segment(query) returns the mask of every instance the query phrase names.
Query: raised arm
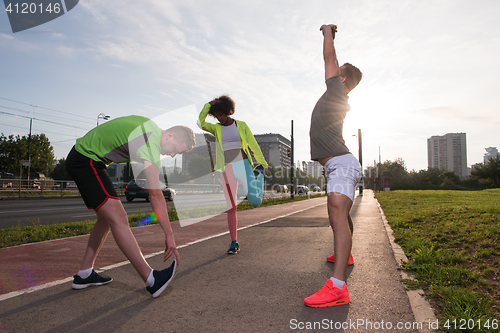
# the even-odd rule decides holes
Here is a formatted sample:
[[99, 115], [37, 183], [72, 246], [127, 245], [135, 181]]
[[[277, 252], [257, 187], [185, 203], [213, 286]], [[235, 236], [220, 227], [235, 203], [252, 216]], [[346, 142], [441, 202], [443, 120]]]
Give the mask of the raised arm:
[[206, 119], [210, 110], [212, 103], [211, 101], [210, 103], [206, 103], [200, 113], [198, 119], [197, 124], [200, 128], [211, 133], [215, 135], [215, 125], [210, 123], [206, 122]]
[[340, 74], [340, 69], [337, 58], [335, 50], [334, 43], [335, 34], [337, 30], [337, 26], [333, 25], [323, 25], [320, 29], [323, 33], [324, 38], [323, 47], [323, 54], [325, 65], [325, 81], [329, 78]]
[[163, 193], [160, 187], [159, 176], [159, 170], [156, 165], [144, 159], [144, 172], [146, 177], [151, 206], [154, 213], [165, 234], [165, 242], [166, 246], [164, 254], [164, 262], [173, 254], [175, 255], [178, 263], [179, 263], [179, 255], [176, 246], [168, 215], [166, 203]]

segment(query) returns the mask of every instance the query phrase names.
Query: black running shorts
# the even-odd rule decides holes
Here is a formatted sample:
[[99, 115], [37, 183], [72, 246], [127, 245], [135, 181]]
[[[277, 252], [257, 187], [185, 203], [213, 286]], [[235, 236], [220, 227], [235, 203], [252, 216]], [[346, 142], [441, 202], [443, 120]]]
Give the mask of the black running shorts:
[[106, 165], [102, 162], [91, 159], [76, 151], [74, 146], [67, 157], [66, 164], [66, 169], [75, 182], [87, 207], [96, 211], [110, 199], [115, 199], [119, 200], [118, 196], [111, 180], [108, 175]]

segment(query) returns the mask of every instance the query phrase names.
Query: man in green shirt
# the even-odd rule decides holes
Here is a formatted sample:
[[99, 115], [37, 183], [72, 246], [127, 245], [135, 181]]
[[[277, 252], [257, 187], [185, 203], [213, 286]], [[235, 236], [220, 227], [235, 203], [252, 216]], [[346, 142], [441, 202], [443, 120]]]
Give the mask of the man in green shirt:
[[[111, 282], [112, 278], [100, 276], [93, 269], [95, 260], [110, 230], [120, 249], [130, 261], [146, 284], [146, 288], [154, 298], [158, 297], [172, 280], [179, 258], [168, 216], [166, 203], [160, 187], [159, 175], [160, 155], [174, 156], [191, 150], [195, 144], [194, 132], [186, 126], [176, 126], [163, 131], [150, 119], [139, 116], [126, 116], [109, 121], [91, 130], [83, 137], [77, 140], [66, 161], [66, 169], [77, 185], [84, 201], [89, 209], [94, 209], [97, 216], [97, 221], [90, 235], [86, 251], [78, 274], [74, 276], [72, 289], [81, 289], [91, 286], [103, 285]], [[161, 271], [153, 270], [145, 260], [129, 225], [127, 215], [107, 173], [106, 166], [113, 162], [127, 162], [130, 161], [140, 162], [146, 179], [152, 209], [165, 234], [165, 243], [164, 262], [173, 254], [176, 258], [170, 267]]]

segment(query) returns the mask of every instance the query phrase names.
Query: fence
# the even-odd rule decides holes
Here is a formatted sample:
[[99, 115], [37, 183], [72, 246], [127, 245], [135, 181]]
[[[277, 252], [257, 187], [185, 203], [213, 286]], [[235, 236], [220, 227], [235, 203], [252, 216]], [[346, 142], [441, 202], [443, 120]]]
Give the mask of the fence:
[[20, 197], [41, 196], [79, 196], [79, 192], [78, 189], [73, 181], [60, 181], [56, 180], [34, 179], [26, 180], [28, 179], [0, 179], [0, 195], [3, 197], [16, 196]]

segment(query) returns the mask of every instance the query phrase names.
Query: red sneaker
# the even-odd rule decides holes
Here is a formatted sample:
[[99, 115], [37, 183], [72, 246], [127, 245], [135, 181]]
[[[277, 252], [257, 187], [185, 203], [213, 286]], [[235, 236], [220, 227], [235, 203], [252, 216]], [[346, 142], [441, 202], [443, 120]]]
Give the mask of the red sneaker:
[[341, 305], [350, 303], [350, 297], [347, 288], [346, 283], [342, 289], [337, 288], [333, 286], [333, 282], [329, 279], [328, 279], [325, 285], [318, 292], [311, 296], [304, 299], [304, 304], [310, 307], [327, 307]]
[[[335, 253], [334, 255], [327, 257], [327, 261], [330, 262], [335, 262]], [[354, 261], [351, 253], [348, 261], [348, 265], [354, 265]]]

